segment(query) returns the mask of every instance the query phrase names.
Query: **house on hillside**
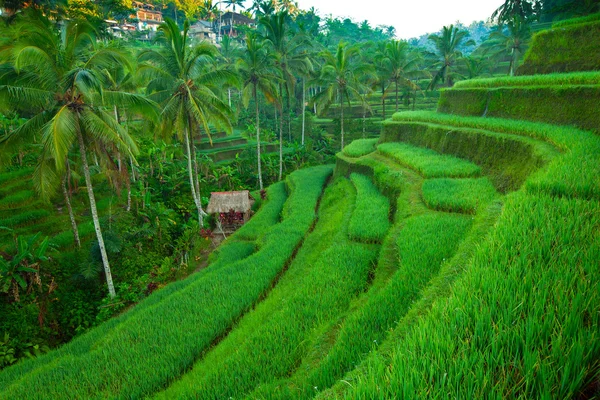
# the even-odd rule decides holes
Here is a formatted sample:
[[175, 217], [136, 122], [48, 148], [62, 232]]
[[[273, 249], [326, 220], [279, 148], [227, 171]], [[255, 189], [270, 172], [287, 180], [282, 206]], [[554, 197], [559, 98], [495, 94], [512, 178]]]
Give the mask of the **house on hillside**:
[[254, 199], [250, 195], [248, 189], [243, 191], [219, 192], [212, 192], [210, 200], [207, 209], [207, 214], [216, 214], [217, 227], [217, 231], [221, 231], [225, 233], [229, 233], [234, 231], [247, 222], [251, 215], [251, 208], [254, 203]]
[[[221, 19], [220, 36], [227, 35], [234, 37], [240, 36], [238, 26], [255, 26], [256, 21], [242, 14], [230, 12], [226, 12], [226, 13], [222, 15]], [[232, 15], [233, 17], [233, 27], [232, 24]]]
[[190, 27], [188, 34], [191, 39], [199, 41], [207, 41], [211, 43], [216, 43], [216, 34], [212, 23], [208, 21], [203, 20], [199, 20]]
[[137, 26], [138, 30], [142, 31], [147, 30], [151, 31], [156, 32], [159, 25], [163, 22], [163, 18], [161, 9], [150, 4], [143, 3], [135, 1], [132, 4], [135, 11], [135, 15], [131, 15], [131, 19], [137, 19]]

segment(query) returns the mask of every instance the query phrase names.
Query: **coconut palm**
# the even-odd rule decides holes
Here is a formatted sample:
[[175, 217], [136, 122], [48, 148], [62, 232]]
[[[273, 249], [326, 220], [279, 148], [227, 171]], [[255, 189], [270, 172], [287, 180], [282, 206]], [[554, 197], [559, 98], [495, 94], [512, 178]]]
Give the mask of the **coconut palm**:
[[360, 62], [359, 57], [359, 49], [341, 42], [338, 46], [335, 54], [328, 50], [321, 53], [325, 63], [321, 71], [320, 77], [316, 81], [317, 84], [325, 89], [312, 98], [321, 111], [327, 108], [338, 99], [340, 107], [341, 137], [341, 150], [344, 146], [344, 101], [350, 102], [350, 98], [359, 98], [362, 91], [362, 85], [359, 80], [366, 75], [375, 75], [371, 66]]
[[490, 34], [490, 39], [488, 43], [492, 51], [496, 51], [494, 55], [510, 57], [508, 75], [513, 76], [520, 58], [526, 50], [531, 36], [531, 32], [530, 25], [522, 18], [518, 16], [514, 16], [505, 26], [500, 26]]
[[257, 146], [257, 155], [259, 187], [262, 191], [263, 187], [261, 158], [260, 125], [259, 102], [258, 95], [260, 91], [266, 98], [269, 102], [274, 102], [276, 97], [277, 89], [275, 82], [279, 79], [276, 73], [271, 53], [267, 52], [264, 44], [255, 33], [249, 33], [246, 38], [246, 50], [243, 55], [238, 61], [238, 65], [239, 71], [243, 79], [243, 101], [245, 106], [248, 106], [250, 98], [254, 100], [256, 117], [255, 123]]
[[151, 105], [142, 96], [115, 91], [107, 92], [103, 90], [100, 70], [119, 63], [128, 63], [122, 52], [109, 48], [97, 49], [94, 29], [85, 22], [69, 21], [59, 32], [47, 18], [25, 20], [19, 23], [16, 31], [18, 35], [9, 47], [5, 48], [3, 55], [14, 70], [3, 75], [0, 83], [0, 101], [18, 110], [25, 110], [34, 116], [1, 140], [4, 147], [9, 148], [34, 141], [37, 136], [41, 137], [41, 151], [34, 176], [34, 186], [43, 197], [48, 197], [56, 190], [66, 169], [69, 151], [78, 146], [90, 203], [90, 207], [110, 296], [115, 296], [111, 272], [98, 215], [87, 157], [89, 149], [98, 149], [99, 145], [116, 148], [121, 153], [133, 156], [137, 151], [137, 145], [108, 111], [114, 104], [131, 105]]
[[436, 72], [428, 88], [433, 89], [438, 82], [445, 83], [449, 88], [453, 85], [456, 73], [455, 69], [458, 62], [462, 58], [461, 46], [468, 46], [476, 44], [471, 40], [465, 41], [468, 36], [468, 32], [451, 25], [443, 27], [441, 34], [431, 34], [428, 39], [433, 43], [436, 49], [436, 56], [438, 60], [434, 65]]
[[289, 14], [284, 10], [272, 15], [262, 17], [259, 22], [265, 31], [264, 39], [271, 48], [275, 56], [276, 65], [280, 72], [281, 78], [279, 90], [282, 100], [286, 107], [282, 107], [280, 127], [280, 180], [282, 177], [282, 169], [283, 165], [282, 146], [283, 134], [282, 129], [284, 116], [287, 115], [288, 137], [291, 137], [291, 123], [289, 116], [291, 105], [290, 93], [293, 93], [296, 80], [295, 75], [302, 71], [307, 71], [311, 69], [311, 64], [306, 54], [303, 50], [306, 40], [303, 35], [294, 35], [290, 32], [288, 22]]
[[419, 54], [410, 51], [408, 43], [404, 41], [393, 40], [386, 43], [383, 62], [383, 68], [387, 70], [390, 81], [395, 87], [395, 102], [396, 112], [398, 112], [399, 106], [399, 87], [403, 86], [412, 90], [417, 90], [418, 86], [410, 79], [420, 75], [419, 64], [421, 60]]
[[199, 226], [203, 227], [205, 213], [202, 206], [195, 147], [193, 140], [195, 134], [199, 134], [201, 128], [210, 137], [209, 123], [231, 132], [231, 109], [221, 100], [216, 91], [220, 84], [232, 84], [237, 82], [234, 73], [212, 68], [211, 61], [218, 55], [215, 47], [206, 43], [202, 43], [194, 47], [188, 45], [189, 22], [185, 20], [182, 33], [174, 21], [168, 18], [159, 27], [158, 41], [163, 45], [157, 50], [151, 49], [142, 51], [139, 56], [139, 60], [144, 63], [139, 67], [140, 76], [148, 80], [147, 89], [149, 97], [162, 105], [162, 133], [169, 139], [175, 130], [178, 137], [183, 143], [188, 162], [187, 166], [190, 186], [193, 200], [197, 209]]
[[245, 0], [223, 0], [222, 2], [227, 5], [232, 7], [233, 11], [231, 15], [230, 30], [229, 36], [230, 35], [231, 36], [233, 32], [234, 16], [235, 11], [236, 13], [236, 7], [240, 7], [242, 10], [244, 7]]
[[[240, 45], [229, 36], [225, 35], [220, 45], [219, 54], [219, 60], [221, 64], [224, 68], [232, 71], [236, 71], [236, 64], [237, 60], [241, 57], [243, 51]], [[228, 99], [228, 104], [230, 108], [232, 106], [231, 95], [231, 87], [227, 87]]]

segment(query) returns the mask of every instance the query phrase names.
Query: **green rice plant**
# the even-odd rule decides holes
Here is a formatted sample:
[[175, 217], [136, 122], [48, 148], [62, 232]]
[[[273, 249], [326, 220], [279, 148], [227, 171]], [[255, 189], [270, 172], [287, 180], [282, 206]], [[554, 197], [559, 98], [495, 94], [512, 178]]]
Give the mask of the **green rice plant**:
[[22, 190], [7, 196], [0, 199], [0, 209], [4, 209], [21, 206], [30, 201], [34, 198], [35, 194], [32, 190]]
[[474, 214], [481, 207], [486, 205], [498, 195], [494, 187], [487, 177], [482, 178], [453, 179], [443, 178], [425, 180], [422, 187], [423, 200], [427, 206], [433, 209], [441, 211], [470, 213]]
[[379, 152], [412, 169], [418, 172], [426, 178], [447, 177], [463, 177], [478, 176], [481, 172], [481, 168], [474, 164], [466, 160], [447, 155], [443, 155], [429, 149], [412, 146], [404, 143], [382, 143], [377, 148]]
[[234, 330], [184, 377], [156, 397], [161, 398], [222, 398], [239, 397], [253, 389], [256, 385], [286, 376], [293, 371], [305, 352], [305, 343], [313, 332], [337, 317], [367, 285], [369, 273], [378, 251], [378, 247], [349, 242], [347, 235], [348, 221], [354, 207], [354, 191], [348, 180], [341, 180], [328, 188], [321, 204], [318, 223], [301, 248], [286, 274], [271, 293], [254, 311], [243, 318]]
[[437, 394], [452, 398], [573, 398], [592, 391], [599, 375], [600, 344], [598, 337], [600, 293], [598, 287], [600, 272], [597, 262], [600, 257], [600, 237], [597, 233], [600, 204], [596, 201], [550, 197], [546, 195], [532, 195], [520, 192], [508, 196], [504, 209], [488, 239], [480, 243], [472, 260], [462, 267], [463, 274], [454, 284], [447, 299], [434, 302], [429, 312], [419, 318], [383, 351], [374, 355], [354, 374], [345, 378], [351, 385], [338, 385], [338, 396], [350, 399], [408, 397], [425, 398]]
[[[425, 112], [395, 114], [393, 118], [395, 122], [411, 122], [440, 124], [440, 132], [448, 132], [448, 128], [457, 130], [470, 128], [507, 134], [518, 138], [519, 135], [550, 143], [564, 153], [548, 160], [547, 166], [534, 174], [527, 179], [526, 187], [529, 192], [543, 192], [558, 196], [576, 197], [585, 199], [600, 198], [600, 164], [598, 160], [600, 156], [600, 138], [592, 133], [574, 128], [554, 126], [548, 124], [492, 118], [467, 117]], [[538, 162], [533, 163], [530, 168], [525, 168], [527, 160], [521, 157], [511, 161], [510, 154], [515, 154], [520, 149], [512, 147], [510, 152], [506, 155], [508, 163], [501, 164], [505, 169], [518, 171], [523, 170], [527, 171], [520, 183], [533, 171]], [[495, 147], [493, 155], [484, 147], [481, 156], [482, 161], [486, 156], [493, 160], [507, 145]], [[392, 123], [387, 129], [396, 130]], [[501, 163], [502, 159], [494, 162]]]
[[33, 168], [20, 168], [15, 170], [3, 173], [0, 174], [0, 184], [4, 185], [4, 184], [8, 182], [20, 180], [33, 174]]
[[[67, 249], [72, 248], [75, 246], [73, 233], [71, 229], [62, 232], [58, 234], [51, 238], [49, 242], [51, 246], [60, 249]], [[92, 237], [95, 235], [95, 229], [92, 221], [82, 223], [78, 224], [78, 230], [80, 238], [83, 241]]]
[[517, 70], [517, 75], [529, 75], [561, 72], [584, 71], [595, 71], [600, 70], [600, 26], [600, 21], [596, 17], [592, 21], [574, 24], [538, 32], [533, 37], [529, 48], [524, 57], [524, 62]]
[[552, 23], [552, 28], [563, 28], [568, 26], [591, 22], [600, 21], [600, 13], [595, 13], [597, 14], [593, 14], [577, 18], [573, 18]]
[[473, 79], [456, 82], [453, 87], [457, 89], [476, 88], [518, 87], [525, 86], [551, 86], [574, 85], [600, 85], [600, 72], [596, 71], [587, 71], [585, 72], [559, 73], [540, 75], [508, 76], [480, 79]]
[[464, 88], [443, 90], [438, 107], [438, 112], [470, 116], [483, 116], [545, 122], [560, 125], [571, 125], [600, 132], [600, 118], [597, 112], [597, 105], [600, 101], [600, 84], [594, 85], [565, 85], [543, 86], [524, 86], [489, 88]]
[[248, 257], [213, 270], [209, 267], [187, 280], [170, 285], [154, 294], [120, 317], [113, 319], [55, 351], [30, 361], [21, 363], [0, 372], [0, 398], [115, 398], [138, 398], [146, 396], [169, 384], [190, 368], [198, 357], [229, 330], [244, 313], [252, 308], [273, 284], [313, 223], [315, 216], [315, 208], [325, 182], [332, 171], [331, 166], [322, 166], [294, 172], [287, 178], [293, 188], [285, 207], [282, 222], [274, 226], [262, 238], [260, 249]]
[[11, 217], [0, 219], [0, 225], [5, 227], [14, 228], [30, 225], [38, 221], [51, 215], [50, 211], [43, 209], [39, 209], [37, 210], [30, 210], [23, 212]]
[[272, 392], [282, 392], [281, 396], [275, 395], [271, 397], [310, 398], [315, 395], [315, 387], [320, 392], [331, 386], [348, 371], [353, 369], [363, 359], [364, 355], [384, 342], [388, 333], [410, 309], [412, 305], [420, 296], [421, 291], [437, 273], [442, 265], [453, 257], [460, 243], [471, 227], [472, 218], [464, 215], [430, 212], [425, 214], [409, 218], [399, 225], [399, 234], [396, 239], [399, 258], [394, 262], [399, 263], [398, 268], [383, 288], [366, 299], [363, 305], [345, 319], [336, 336], [335, 343], [316, 365], [309, 365], [298, 378], [284, 384], [279, 383], [261, 388], [261, 393]]
[[352, 158], [360, 157], [375, 151], [378, 139], [358, 139], [351, 142], [351, 143], [344, 147], [343, 154], [348, 157], [354, 157]]
[[282, 181], [267, 188], [267, 201], [261, 206], [260, 211], [253, 216], [248, 222], [235, 232], [233, 237], [237, 240], [256, 240], [261, 233], [266, 231], [272, 226], [279, 222], [282, 210], [287, 197], [285, 185]]
[[389, 229], [390, 202], [388, 198], [381, 194], [368, 177], [358, 174], [353, 173], [350, 178], [356, 189], [357, 195], [355, 208], [351, 218], [348, 230], [350, 239], [357, 241], [371, 243], [381, 243], [386, 234]]
[[30, 181], [26, 179], [21, 179], [7, 182], [1, 184], [0, 191], [0, 198], [7, 196], [19, 191], [31, 189], [32, 186]]

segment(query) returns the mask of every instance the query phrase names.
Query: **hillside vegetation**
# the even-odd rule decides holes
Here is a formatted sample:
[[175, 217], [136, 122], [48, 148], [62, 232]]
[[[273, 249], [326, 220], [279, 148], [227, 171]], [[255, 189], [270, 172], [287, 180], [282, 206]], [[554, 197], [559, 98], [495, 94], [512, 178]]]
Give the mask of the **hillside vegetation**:
[[[478, 80], [442, 91], [437, 111], [400, 111], [382, 123], [380, 137], [355, 140], [337, 153], [334, 164], [300, 169], [268, 187], [257, 213], [213, 252], [206, 268], [154, 292], [140, 303], [54, 351], [0, 370], [0, 399], [78, 398], [235, 399], [341, 399], [452, 398], [583, 399], [600, 397], [600, 138], [595, 99], [597, 72]], [[29, 190], [16, 184], [17, 174], [0, 178], [19, 189], [0, 200], [0, 212], [31, 196]], [[550, 93], [565, 108], [555, 112], [541, 102]], [[538, 39], [530, 54], [549, 52]], [[564, 25], [565, 35], [581, 24]], [[235, 142], [241, 139], [234, 136], [214, 143]], [[12, 221], [16, 228], [28, 221]], [[548, 35], [561, 35], [556, 27]], [[43, 212], [31, 218], [47, 218]]]

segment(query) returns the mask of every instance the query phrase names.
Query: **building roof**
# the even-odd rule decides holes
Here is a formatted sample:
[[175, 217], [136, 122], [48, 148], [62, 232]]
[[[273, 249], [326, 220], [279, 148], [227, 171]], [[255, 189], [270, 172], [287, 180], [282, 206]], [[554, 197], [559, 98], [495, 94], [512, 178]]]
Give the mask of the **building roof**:
[[206, 211], [210, 214], [219, 213], [225, 213], [233, 210], [236, 212], [248, 212], [251, 208], [253, 201], [251, 198], [248, 189], [243, 191], [221, 192], [212, 192], [209, 204]]
[[251, 24], [255, 24], [255, 20], [252, 19], [243, 14], [228, 12], [226, 12], [221, 18], [222, 22], [224, 23], [228, 23], [232, 20], [231, 19], [233, 13], [233, 21], [234, 25], [237, 24], [244, 24], [248, 25]]

